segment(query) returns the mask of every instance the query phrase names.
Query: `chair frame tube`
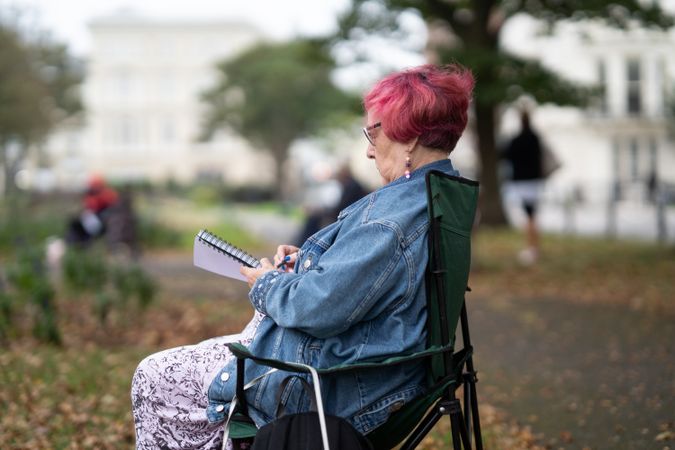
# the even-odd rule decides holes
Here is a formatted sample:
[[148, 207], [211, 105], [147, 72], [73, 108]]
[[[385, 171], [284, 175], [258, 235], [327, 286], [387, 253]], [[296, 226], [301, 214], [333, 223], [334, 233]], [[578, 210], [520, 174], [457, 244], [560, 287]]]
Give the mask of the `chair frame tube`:
[[[482, 450], [483, 446], [475, 384], [477, 380], [471, 355], [472, 351], [466, 306], [464, 299], [460, 316], [460, 325], [464, 349], [469, 349], [469, 354], [457, 384], [453, 386], [448, 386], [440, 399], [408, 438], [401, 448], [406, 450], [415, 448], [444, 414], [450, 416], [453, 446], [454, 450], [472, 450], [471, 436], [475, 439], [476, 450]], [[429, 261], [433, 284], [438, 302], [441, 327], [441, 338], [444, 345], [450, 344], [450, 337], [447, 322], [447, 312], [445, 300], [445, 289], [443, 275], [445, 271], [441, 257], [440, 242], [440, 218], [432, 217], [431, 221], [429, 241], [431, 257]], [[452, 369], [452, 353], [446, 352], [443, 359], [446, 374]], [[464, 414], [456, 395], [456, 389], [461, 384], [464, 389]]]

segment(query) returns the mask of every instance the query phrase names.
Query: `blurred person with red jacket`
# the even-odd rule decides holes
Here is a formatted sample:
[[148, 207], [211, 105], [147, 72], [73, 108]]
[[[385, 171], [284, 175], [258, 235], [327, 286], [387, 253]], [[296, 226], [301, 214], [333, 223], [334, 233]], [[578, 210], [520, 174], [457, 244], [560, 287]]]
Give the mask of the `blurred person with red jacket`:
[[70, 221], [66, 236], [66, 243], [71, 244], [85, 246], [91, 243], [94, 239], [103, 235], [106, 229], [105, 225], [108, 213], [117, 203], [119, 198], [118, 193], [112, 188], [108, 186], [103, 178], [99, 175], [94, 175], [89, 179], [87, 188], [82, 199], [82, 209], [80, 213]]

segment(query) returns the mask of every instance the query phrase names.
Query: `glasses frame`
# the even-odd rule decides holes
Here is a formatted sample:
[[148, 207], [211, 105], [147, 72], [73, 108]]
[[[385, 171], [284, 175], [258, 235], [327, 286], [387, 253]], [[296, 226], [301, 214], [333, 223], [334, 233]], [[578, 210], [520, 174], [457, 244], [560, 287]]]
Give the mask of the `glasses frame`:
[[374, 124], [369, 126], [367, 126], [362, 128], [363, 133], [366, 138], [370, 144], [374, 147], [375, 145], [374, 139], [370, 136], [370, 130], [381, 127], [381, 122], [378, 122]]

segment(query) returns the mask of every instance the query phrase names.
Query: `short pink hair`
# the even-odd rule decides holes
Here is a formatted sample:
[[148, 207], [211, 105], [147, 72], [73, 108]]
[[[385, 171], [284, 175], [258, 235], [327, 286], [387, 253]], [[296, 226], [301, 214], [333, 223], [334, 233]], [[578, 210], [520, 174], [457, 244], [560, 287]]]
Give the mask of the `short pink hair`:
[[398, 142], [408, 142], [419, 136], [419, 143], [427, 147], [451, 152], [465, 129], [468, 118], [468, 107], [471, 100], [474, 83], [474, 77], [469, 70], [457, 64], [442, 66], [438, 66], [429, 64], [390, 74], [376, 84], [364, 98], [365, 109], [379, 117], [383, 131], [391, 139]]

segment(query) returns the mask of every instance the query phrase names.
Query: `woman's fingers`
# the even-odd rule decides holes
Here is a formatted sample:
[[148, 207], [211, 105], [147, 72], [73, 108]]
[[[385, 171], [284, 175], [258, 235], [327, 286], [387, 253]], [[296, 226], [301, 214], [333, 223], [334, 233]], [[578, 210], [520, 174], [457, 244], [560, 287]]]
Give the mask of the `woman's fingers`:
[[285, 244], [277, 246], [277, 250], [275, 256], [275, 261], [277, 257], [279, 258], [279, 262], [287, 255], [298, 251], [297, 247], [290, 245]]
[[297, 258], [298, 247], [291, 245], [283, 244], [285, 245], [279, 245], [273, 259], [274, 259], [274, 265], [277, 266], [283, 262], [284, 264], [292, 266]]
[[248, 283], [251, 288], [256, 281], [256, 280], [265, 273], [275, 268], [267, 258], [263, 258], [259, 261], [261, 262], [261, 267], [257, 268], [253, 268], [242, 266], [240, 268], [240, 273], [246, 278]]

